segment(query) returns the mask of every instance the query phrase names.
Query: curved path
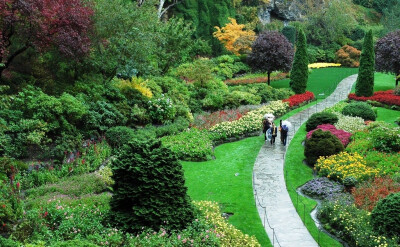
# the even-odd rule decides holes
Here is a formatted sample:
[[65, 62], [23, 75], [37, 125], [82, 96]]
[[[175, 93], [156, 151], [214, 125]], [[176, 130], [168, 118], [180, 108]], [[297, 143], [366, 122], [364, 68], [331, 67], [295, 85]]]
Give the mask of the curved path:
[[317, 243], [311, 236], [301, 220], [291, 200], [287, 190], [284, 178], [284, 162], [287, 145], [289, 146], [290, 141], [300, 126], [314, 113], [319, 112], [326, 108], [334, 105], [338, 102], [347, 98], [352, 86], [358, 75], [353, 75], [346, 78], [340, 82], [335, 90], [330, 96], [314, 105], [286, 119], [293, 124], [293, 129], [289, 131], [286, 148], [281, 143], [278, 135], [275, 145], [266, 142], [261, 149], [255, 162], [253, 170], [253, 188], [258, 211], [271, 242], [274, 246], [287, 247], [318, 247]]

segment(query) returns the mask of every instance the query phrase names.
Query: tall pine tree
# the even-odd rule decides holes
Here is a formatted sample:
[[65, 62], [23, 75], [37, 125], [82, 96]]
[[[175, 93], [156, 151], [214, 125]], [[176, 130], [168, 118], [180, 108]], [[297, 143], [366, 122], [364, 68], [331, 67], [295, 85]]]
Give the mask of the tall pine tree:
[[374, 51], [372, 31], [371, 29], [364, 37], [363, 47], [360, 59], [360, 63], [357, 81], [356, 84], [355, 92], [357, 96], [363, 96], [368, 97], [373, 95], [374, 79], [375, 56]]
[[296, 94], [300, 94], [305, 93], [307, 85], [308, 77], [308, 59], [306, 39], [305, 35], [302, 29], [300, 29], [296, 42], [296, 50], [293, 65], [290, 76], [290, 87]]

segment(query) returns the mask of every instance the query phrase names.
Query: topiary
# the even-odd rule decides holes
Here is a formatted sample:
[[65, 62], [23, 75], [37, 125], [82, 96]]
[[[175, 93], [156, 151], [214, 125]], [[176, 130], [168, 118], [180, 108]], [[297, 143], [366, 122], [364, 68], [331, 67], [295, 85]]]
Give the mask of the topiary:
[[336, 114], [327, 112], [319, 112], [321, 113], [316, 113], [314, 114], [307, 120], [306, 125], [306, 132], [316, 129], [318, 125], [325, 124], [331, 124], [333, 125], [338, 122], [338, 118]]
[[107, 141], [108, 144], [113, 148], [117, 148], [121, 147], [125, 144], [126, 144], [130, 141], [135, 138], [135, 131], [132, 129], [128, 127], [124, 126], [117, 126], [111, 128], [107, 130], [105, 134]]
[[371, 222], [375, 230], [380, 233], [386, 235], [390, 237], [395, 236], [400, 236], [400, 193], [393, 193], [378, 202], [378, 203], [371, 213]]
[[344, 115], [356, 117], [360, 117], [364, 119], [365, 121], [369, 120], [374, 121], [376, 120], [376, 115], [371, 106], [368, 104], [364, 102], [354, 102], [349, 104], [343, 108], [342, 113]]
[[314, 165], [320, 156], [328, 156], [336, 154], [344, 150], [344, 147], [340, 140], [329, 131], [323, 131], [319, 129], [314, 131], [310, 139], [307, 139], [305, 143], [305, 148], [304, 153], [306, 160], [309, 165]]
[[360, 57], [359, 70], [355, 88], [355, 94], [358, 96], [364, 96], [368, 97], [373, 95], [374, 82], [375, 62], [375, 57], [372, 32], [371, 30], [365, 35], [362, 52]]
[[309, 71], [308, 73], [308, 66], [309, 60], [308, 62], [307, 48], [306, 37], [302, 29], [300, 29], [298, 37], [296, 43], [296, 51], [292, 68], [290, 75], [290, 88], [297, 94], [301, 94], [305, 93], [307, 85]]
[[112, 224], [123, 230], [136, 233], [141, 232], [145, 228], [150, 228], [157, 231], [163, 226], [170, 230], [178, 230], [182, 229], [193, 220], [193, 209], [188, 196], [181, 164], [178, 161], [175, 155], [166, 148], [162, 146], [160, 141], [152, 139], [142, 141], [136, 140], [123, 146], [112, 164], [113, 175], [112, 177], [115, 182], [113, 186], [114, 193], [110, 201], [110, 213], [108, 218]]

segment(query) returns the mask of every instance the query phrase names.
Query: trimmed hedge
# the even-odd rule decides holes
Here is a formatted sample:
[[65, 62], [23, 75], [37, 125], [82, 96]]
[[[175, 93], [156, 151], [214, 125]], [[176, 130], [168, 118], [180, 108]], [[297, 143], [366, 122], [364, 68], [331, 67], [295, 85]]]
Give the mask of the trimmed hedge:
[[379, 201], [377, 205], [373, 210], [371, 214], [371, 221], [373, 226], [376, 231], [382, 234], [386, 235], [390, 237], [400, 236], [400, 193], [394, 193]]
[[336, 114], [327, 112], [319, 112], [321, 113], [316, 113], [314, 114], [307, 120], [306, 125], [306, 132], [316, 129], [318, 125], [325, 124], [331, 124], [333, 125], [338, 122], [338, 118]]
[[364, 119], [365, 121], [369, 120], [374, 121], [376, 120], [376, 115], [371, 106], [368, 104], [364, 102], [353, 102], [343, 108], [342, 113], [343, 115], [355, 117], [360, 117]]

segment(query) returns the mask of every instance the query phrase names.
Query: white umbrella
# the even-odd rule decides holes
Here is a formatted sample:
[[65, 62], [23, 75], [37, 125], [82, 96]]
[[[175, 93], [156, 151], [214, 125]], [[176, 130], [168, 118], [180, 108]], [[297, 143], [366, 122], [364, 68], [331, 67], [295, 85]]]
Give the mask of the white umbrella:
[[292, 125], [289, 121], [285, 120], [283, 121], [282, 122], [282, 126], [286, 126], [289, 130], [292, 128]]
[[264, 115], [264, 119], [266, 119], [270, 120], [271, 123], [275, 118], [275, 116], [273, 115], [274, 114], [268, 113]]

